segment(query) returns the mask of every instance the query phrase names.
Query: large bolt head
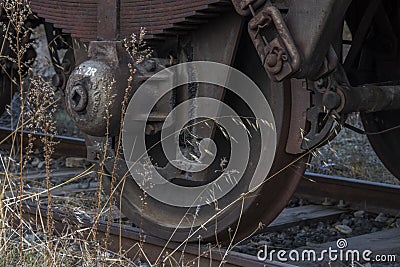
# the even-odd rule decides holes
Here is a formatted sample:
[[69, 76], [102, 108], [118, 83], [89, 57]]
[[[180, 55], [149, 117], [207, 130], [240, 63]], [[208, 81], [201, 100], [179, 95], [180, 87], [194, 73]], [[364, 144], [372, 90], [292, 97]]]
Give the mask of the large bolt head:
[[327, 91], [323, 96], [323, 104], [328, 110], [332, 110], [337, 108], [340, 106], [341, 102], [341, 98], [339, 94], [335, 92], [331, 91]]
[[270, 54], [268, 54], [266, 60], [266, 64], [270, 67], [275, 67], [278, 63], [278, 56], [276, 54], [272, 53]]
[[87, 106], [88, 102], [88, 93], [86, 88], [79, 84], [76, 85], [71, 88], [71, 92], [69, 96], [71, 105], [71, 108], [77, 112], [81, 112], [85, 110]]
[[67, 111], [77, 127], [82, 131], [89, 135], [102, 137], [107, 134], [110, 136], [117, 136], [120, 130], [121, 112], [121, 104], [124, 98], [125, 90], [129, 75], [129, 71], [127, 67], [116, 67], [104, 61], [96, 60], [91, 59], [82, 63], [71, 72], [65, 91]]

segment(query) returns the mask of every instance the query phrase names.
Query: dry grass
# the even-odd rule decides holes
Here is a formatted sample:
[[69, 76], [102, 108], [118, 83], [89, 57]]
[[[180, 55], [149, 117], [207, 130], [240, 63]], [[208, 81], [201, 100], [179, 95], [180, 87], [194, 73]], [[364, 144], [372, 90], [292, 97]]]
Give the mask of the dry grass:
[[[103, 242], [99, 240], [86, 238], [85, 231], [65, 231], [62, 236], [55, 236], [53, 210], [61, 208], [73, 214], [90, 214], [96, 218], [112, 221], [112, 202], [103, 193], [101, 187], [96, 194], [75, 195], [56, 197], [52, 195], [52, 191], [61, 186], [80, 181], [93, 171], [93, 166], [82, 175], [74, 177], [60, 184], [50, 178], [50, 174], [54, 168], [52, 155], [57, 144], [53, 141], [53, 136], [57, 134], [54, 119], [58, 101], [52, 86], [41, 77], [32, 77], [24, 80], [25, 70], [29, 65], [23, 59], [26, 52], [32, 44], [21, 42], [30, 36], [31, 30], [25, 27], [25, 21], [31, 13], [29, 3], [25, 1], [14, 0], [12, 1], [3, 1], [2, 5], [7, 14], [9, 22], [3, 26], [5, 36], [3, 46], [8, 45], [15, 55], [14, 59], [7, 55], [1, 55], [17, 66], [18, 73], [13, 76], [14, 83], [19, 89], [19, 97], [21, 104], [16, 130], [29, 131], [28, 138], [28, 145], [23, 144], [24, 134], [15, 132], [2, 142], [8, 142], [12, 144], [12, 148], [8, 154], [4, 153], [0, 155], [1, 172], [0, 177], [0, 266], [104, 266], [108, 265], [129, 266], [134, 265], [131, 261], [126, 259], [122, 255], [115, 255], [108, 252]], [[42, 180], [33, 182], [24, 178], [28, 163], [39, 156], [34, 154], [33, 142], [37, 131], [46, 134], [41, 140], [42, 146], [45, 174]], [[47, 216], [38, 212], [36, 223], [31, 223], [22, 218], [24, 203], [39, 205], [45, 204], [47, 208]], [[87, 229], [87, 233], [95, 229]]]
[[[21, 38], [30, 33], [29, 29], [24, 28], [24, 22], [30, 11], [28, 3], [22, 0], [3, 1], [10, 20], [9, 26], [15, 28], [15, 34], [9, 34], [8, 40], [12, 45], [16, 58], [11, 60], [17, 64], [19, 72], [16, 76], [15, 82], [20, 89], [21, 109], [16, 129], [27, 130], [31, 132], [27, 137], [31, 140], [27, 146], [23, 144], [23, 134], [14, 133], [9, 139], [13, 143], [13, 147], [8, 154], [0, 154], [0, 164], [2, 171], [0, 177], [0, 266], [139, 266], [140, 262], [135, 262], [126, 258], [124, 252], [112, 253], [107, 250], [110, 226], [116, 216], [118, 224], [123, 225], [122, 217], [115, 205], [115, 195], [106, 196], [103, 191], [103, 178], [111, 179], [111, 192], [115, 192], [117, 186], [115, 176], [117, 165], [115, 164], [112, 173], [105, 172], [104, 164], [107, 159], [105, 153], [99, 165], [99, 171], [95, 172], [93, 166], [89, 168], [80, 175], [71, 178], [61, 183], [49, 177], [54, 168], [52, 154], [56, 145], [51, 136], [56, 134], [55, 119], [56, 106], [59, 101], [50, 85], [40, 77], [32, 77], [29, 82], [30, 90], [24, 91], [27, 81], [23, 79], [22, 70], [26, 65], [22, 58], [30, 44], [21, 45]], [[23, 219], [23, 203], [45, 204], [48, 208], [47, 213], [51, 215], [56, 208], [80, 216], [87, 216], [93, 218], [93, 226], [78, 232], [66, 224], [67, 231], [60, 236], [54, 235], [54, 221], [52, 216], [37, 215], [37, 223], [33, 224]], [[34, 148], [32, 144], [34, 137], [33, 133], [38, 131], [48, 134], [42, 141], [44, 154], [45, 176], [43, 180], [34, 183], [23, 178], [28, 164], [33, 159]], [[99, 183], [97, 190], [89, 193], [64, 196], [53, 196], [52, 191], [64, 185], [88, 180], [90, 175], [96, 176]], [[144, 30], [138, 36], [134, 35], [125, 41], [127, 52], [131, 55], [133, 62], [138, 63], [144, 60], [149, 53], [143, 46]], [[204, 224], [215, 221], [217, 217], [233, 206], [238, 204], [243, 212], [245, 200], [254, 192], [246, 192], [235, 201], [226, 207], [217, 210], [214, 216], [210, 218]], [[162, 265], [172, 259], [170, 255], [175, 255], [186, 246], [188, 240], [198, 235], [200, 227], [192, 230], [186, 241], [182, 243], [179, 247], [163, 259], [161, 255], [155, 264]], [[134, 65], [130, 65], [130, 76], [128, 80], [124, 100], [122, 104], [122, 114], [124, 114], [131, 89], [130, 85], [135, 73]], [[95, 235], [99, 220], [107, 221], [107, 231], [105, 239], [100, 239]], [[223, 258], [236, 245], [234, 241], [238, 228], [230, 230], [231, 242], [223, 253]], [[146, 258], [146, 251], [139, 250], [139, 258]], [[121, 145], [118, 140], [116, 147], [116, 154], [118, 158]], [[146, 194], [142, 199], [142, 210], [146, 208]], [[143, 239], [133, 246], [142, 246]], [[176, 265], [183, 265], [184, 259], [182, 252], [181, 262]], [[269, 177], [266, 181], [275, 177], [279, 172]], [[311, 151], [297, 159], [308, 156]], [[111, 80], [106, 91], [113, 84]], [[113, 96], [109, 95], [110, 103]], [[243, 220], [241, 215], [239, 221]], [[285, 169], [292, 166], [288, 165]]]

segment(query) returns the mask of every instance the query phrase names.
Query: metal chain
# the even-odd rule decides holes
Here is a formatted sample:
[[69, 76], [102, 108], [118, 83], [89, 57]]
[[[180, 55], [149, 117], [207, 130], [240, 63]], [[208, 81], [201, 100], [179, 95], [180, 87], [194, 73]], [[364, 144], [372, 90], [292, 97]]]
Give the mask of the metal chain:
[[[271, 79], [278, 82], [288, 77], [299, 69], [300, 65], [300, 57], [293, 40], [279, 10], [275, 7], [265, 0], [232, 0], [233, 5], [238, 13], [243, 16], [253, 16], [249, 23], [249, 33], [250, 35], [264, 67]], [[275, 27], [278, 36], [270, 42], [268, 41], [266, 36], [262, 34], [262, 30], [270, 27]]]

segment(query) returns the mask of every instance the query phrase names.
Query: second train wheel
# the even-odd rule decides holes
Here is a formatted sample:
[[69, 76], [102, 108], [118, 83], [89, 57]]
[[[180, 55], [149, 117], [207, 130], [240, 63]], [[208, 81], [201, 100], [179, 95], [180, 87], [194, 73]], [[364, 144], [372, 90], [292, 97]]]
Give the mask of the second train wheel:
[[[399, 26], [398, 17], [400, 13], [400, 7], [398, 1], [385, 1], [377, 5], [376, 9], [368, 12], [375, 12], [375, 18], [371, 20], [370, 25], [361, 25], [363, 17], [367, 17], [372, 14], [367, 14], [369, 6], [373, 6], [374, 2], [358, 0], [351, 3], [347, 17], [348, 24], [353, 37], [361, 32], [365, 32], [365, 38], [357, 38], [362, 44], [357, 52], [352, 63], [347, 66], [348, 73], [350, 82], [354, 85], [371, 84], [398, 84], [400, 75], [400, 47], [397, 42], [400, 37], [398, 29]], [[400, 110], [384, 111], [372, 113], [361, 113], [361, 119], [371, 145], [379, 158], [388, 170], [400, 180], [400, 166], [399, 162], [400, 154], [400, 142], [398, 141], [400, 136]], [[365, 27], [368, 27], [368, 31], [365, 31]]]
[[[187, 240], [194, 241], [201, 237], [201, 241], [229, 243], [239, 222], [238, 232], [235, 237], [236, 241], [246, 237], [252, 233], [262, 225], [267, 225], [280, 213], [292, 196], [305, 169], [306, 157], [296, 160], [300, 156], [286, 153], [286, 147], [288, 136], [291, 112], [291, 90], [297, 88], [290, 88], [290, 82], [282, 84], [272, 84], [260, 62], [258, 55], [248, 35], [244, 33], [236, 56], [235, 67], [250, 77], [258, 86], [269, 102], [275, 118], [277, 134], [277, 143], [276, 152], [271, 170], [264, 173], [266, 181], [258, 190], [247, 197], [244, 202], [240, 201], [223, 212], [215, 219], [208, 223], [204, 223], [216, 214], [217, 210], [223, 209], [242, 196], [252, 174], [250, 169], [230, 192], [218, 200], [218, 209], [216, 209], [215, 203], [191, 208], [174, 206], [162, 202], [148, 195], [144, 199], [142, 190], [131, 176], [124, 160], [119, 161], [114, 171], [114, 161], [115, 155], [110, 155], [110, 159], [106, 164], [107, 172], [115, 174], [117, 183], [124, 179], [117, 192], [123, 194], [115, 198], [121, 201], [122, 212], [137, 225], [142, 227], [144, 231], [167, 240], [183, 241]], [[235, 97], [227, 95], [224, 102], [233, 108], [236, 104]], [[250, 155], [249, 165], [255, 165], [257, 153]], [[256, 146], [260, 140], [255, 137], [250, 139], [250, 144]], [[197, 185], [186, 182], [183, 186], [191, 187]], [[211, 173], [217, 170], [211, 170]]]

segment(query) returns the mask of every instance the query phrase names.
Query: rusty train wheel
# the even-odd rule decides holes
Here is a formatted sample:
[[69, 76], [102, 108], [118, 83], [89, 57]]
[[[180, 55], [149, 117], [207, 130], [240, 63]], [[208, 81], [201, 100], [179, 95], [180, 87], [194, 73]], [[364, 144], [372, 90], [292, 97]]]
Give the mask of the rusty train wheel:
[[[118, 193], [120, 194], [116, 199], [120, 201], [122, 212], [137, 225], [142, 227], [144, 231], [163, 238], [179, 241], [188, 240], [193, 241], [201, 237], [202, 241], [229, 243], [239, 221], [238, 231], [235, 237], [236, 241], [246, 237], [257, 229], [261, 224], [265, 225], [270, 223], [283, 209], [292, 195], [304, 171], [307, 158], [302, 158], [294, 163], [298, 156], [285, 153], [289, 129], [291, 98], [290, 82], [282, 84], [272, 84], [268, 79], [264, 69], [259, 62], [258, 56], [247, 34], [243, 34], [234, 66], [247, 75], [259, 86], [270, 103], [275, 119], [278, 136], [278, 142], [273, 166], [269, 173], [265, 173], [266, 182], [255, 192], [242, 201], [238, 201], [234, 205], [227, 209], [210, 222], [206, 223], [209, 218], [214, 216], [218, 210], [223, 209], [240, 198], [251, 174], [252, 167], [248, 168], [243, 178], [233, 189], [218, 201], [218, 209], [214, 204], [188, 208], [174, 206], [163, 203], [148, 195], [144, 200], [142, 191], [130, 174], [127, 166], [124, 160], [118, 160], [116, 171], [113, 171], [115, 154], [109, 152], [110, 160], [106, 162], [106, 168], [109, 173], [116, 173], [117, 182], [121, 181]], [[236, 103], [235, 96], [226, 95], [225, 101], [229, 106], [241, 105]], [[250, 167], [254, 163], [257, 153], [250, 155]], [[255, 147], [260, 140], [255, 137], [250, 141]]]

